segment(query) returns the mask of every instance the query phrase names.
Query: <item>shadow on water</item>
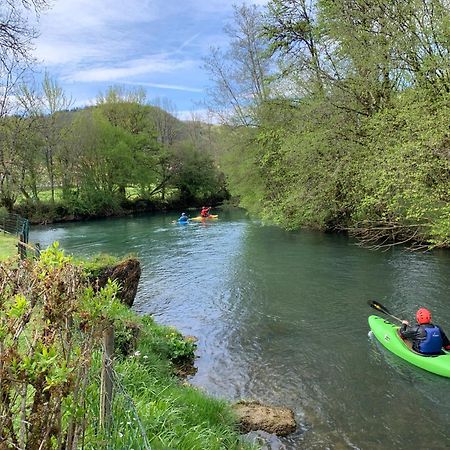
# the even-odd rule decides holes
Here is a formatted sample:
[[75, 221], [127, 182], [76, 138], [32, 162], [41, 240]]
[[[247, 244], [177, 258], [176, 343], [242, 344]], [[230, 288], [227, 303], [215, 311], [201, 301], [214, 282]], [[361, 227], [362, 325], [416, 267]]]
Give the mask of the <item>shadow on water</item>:
[[31, 238], [45, 245], [56, 239], [70, 252], [88, 256], [102, 251], [120, 255], [132, 252], [139, 256], [143, 269], [140, 285], [134, 308], [139, 312], [154, 314], [159, 322], [176, 326], [185, 333], [199, 337], [197, 373], [191, 381], [215, 395], [233, 400], [242, 398], [253, 399], [293, 408], [300, 426], [297, 433], [280, 441], [287, 448], [332, 449], [349, 448], [373, 449], [445, 448], [450, 436], [449, 422], [450, 400], [449, 380], [435, 376], [412, 366], [388, 352], [368, 336], [367, 317], [373, 312], [367, 305], [367, 299], [375, 299], [386, 305], [398, 316], [411, 319], [416, 308], [423, 305], [432, 309], [437, 322], [450, 331], [450, 312], [448, 308], [448, 294], [450, 286], [450, 257], [448, 253], [411, 254], [396, 250], [383, 253], [361, 249], [343, 236], [306, 232], [290, 233], [252, 221], [238, 213], [221, 213], [217, 223], [178, 225], [170, 223], [177, 218], [162, 214], [34, 229]]

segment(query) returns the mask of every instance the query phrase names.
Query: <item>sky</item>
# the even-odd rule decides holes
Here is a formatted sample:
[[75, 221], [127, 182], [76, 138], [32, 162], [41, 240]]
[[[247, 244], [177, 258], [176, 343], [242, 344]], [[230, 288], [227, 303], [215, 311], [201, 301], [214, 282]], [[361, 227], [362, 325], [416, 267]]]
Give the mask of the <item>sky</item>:
[[[98, 93], [105, 93], [110, 86], [120, 85], [128, 88], [143, 87], [147, 94], [147, 101], [152, 102], [156, 99], [169, 99], [176, 109], [180, 118], [188, 119], [194, 109], [200, 115], [206, 107], [201, 103], [205, 99], [207, 86], [211, 84], [205, 71], [202, 67], [202, 58], [208, 55], [211, 46], [226, 48], [228, 39], [223, 30], [224, 26], [232, 20], [232, 1], [222, 0], [55, 0], [51, 9], [41, 14], [38, 27], [40, 35], [35, 44], [35, 55], [43, 68], [64, 90], [67, 96], [72, 97], [75, 107], [94, 104]], [[250, 3], [263, 4], [268, 0], [257, 0]]]

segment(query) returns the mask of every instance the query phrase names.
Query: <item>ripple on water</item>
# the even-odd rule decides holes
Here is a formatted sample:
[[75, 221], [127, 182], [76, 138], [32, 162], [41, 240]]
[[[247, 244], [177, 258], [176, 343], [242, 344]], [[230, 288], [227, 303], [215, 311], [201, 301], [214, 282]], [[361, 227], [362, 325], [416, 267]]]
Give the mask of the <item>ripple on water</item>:
[[[287, 448], [330, 449], [348, 448], [377, 449], [408, 449], [411, 444], [411, 423], [416, 431], [414, 443], [419, 448], [441, 448], [450, 438], [450, 392], [447, 388], [448, 381], [413, 367], [389, 352], [368, 336], [367, 316], [372, 313], [366, 303], [368, 299], [378, 299], [400, 317], [411, 317], [417, 305], [429, 306], [440, 324], [450, 323], [447, 298], [450, 287], [450, 258], [442, 254], [431, 255], [409, 254], [394, 250], [387, 253], [371, 252], [349, 244], [347, 237], [308, 232], [290, 233], [224, 212], [215, 224], [180, 226], [170, 224], [172, 217], [157, 215], [55, 227], [33, 231], [31, 238], [44, 244], [59, 239], [63, 247], [80, 255], [89, 255], [101, 251], [116, 254], [137, 253], [142, 263], [142, 275], [135, 306], [137, 311], [154, 314], [159, 322], [176, 326], [184, 333], [198, 336], [198, 371], [192, 381], [213, 394], [230, 399], [253, 398], [277, 405], [282, 404], [292, 407], [301, 426], [298, 432], [282, 441]], [[420, 405], [421, 420], [417, 422], [417, 405]]]

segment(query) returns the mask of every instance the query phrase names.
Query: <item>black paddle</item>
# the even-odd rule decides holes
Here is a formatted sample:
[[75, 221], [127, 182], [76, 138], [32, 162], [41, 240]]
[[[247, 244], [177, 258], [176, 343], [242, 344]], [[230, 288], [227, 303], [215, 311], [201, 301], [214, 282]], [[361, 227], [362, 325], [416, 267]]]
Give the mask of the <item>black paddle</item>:
[[390, 313], [390, 312], [388, 309], [378, 302], [374, 301], [368, 301], [369, 306], [376, 310], [376, 311], [381, 312], [387, 315], [400, 322], [403, 322], [403, 320], [397, 317]]

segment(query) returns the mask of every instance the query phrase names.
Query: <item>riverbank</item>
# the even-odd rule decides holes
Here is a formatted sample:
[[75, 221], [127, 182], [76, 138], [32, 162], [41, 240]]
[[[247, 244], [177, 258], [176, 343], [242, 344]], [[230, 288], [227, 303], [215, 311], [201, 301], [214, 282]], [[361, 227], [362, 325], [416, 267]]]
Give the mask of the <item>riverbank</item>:
[[[0, 311], [3, 334], [0, 355], [1, 366], [15, 383], [3, 383], [0, 404], [1, 441], [11, 446], [38, 445], [32, 448], [50, 448], [52, 441], [77, 442], [87, 448], [96, 448], [107, 443], [107, 448], [198, 449], [249, 449], [255, 447], [241, 440], [235, 415], [226, 402], [209, 397], [200, 390], [185, 383], [175, 375], [178, 366], [194, 359], [195, 344], [184, 337], [174, 328], [156, 324], [149, 315], [139, 316], [117, 300], [122, 293], [117, 282], [107, 282], [103, 288], [94, 287], [87, 280], [98, 269], [98, 262], [76, 262], [62, 252], [56, 244], [42, 252], [38, 261], [27, 260], [17, 266], [16, 262], [2, 264], [4, 270], [0, 270], [0, 284], [4, 287]], [[100, 374], [104, 369], [105, 354], [101, 344], [103, 335], [112, 325], [114, 329], [114, 347], [110, 370], [115, 392], [109, 416], [104, 416], [100, 407], [100, 394], [104, 387]], [[18, 415], [14, 405], [1, 400], [14, 397], [27, 399]], [[33, 333], [33, 345], [30, 347], [29, 333]], [[21, 422], [30, 424], [23, 429]]]
[[74, 222], [99, 219], [103, 218], [124, 217], [141, 213], [149, 213], [174, 209], [177, 209], [177, 203], [172, 204], [139, 200], [131, 202], [124, 202], [119, 205], [113, 206], [95, 211], [82, 210], [63, 203], [57, 202], [53, 204], [45, 202], [16, 204], [14, 212], [28, 219], [31, 224], [38, 225], [56, 223]]
[[[141, 214], [160, 212], [173, 212], [179, 215], [183, 211], [194, 211], [199, 214], [202, 204], [187, 204], [178, 200], [164, 201], [152, 201], [140, 199], [125, 201], [115, 206], [111, 206], [95, 211], [84, 210], [59, 202], [53, 204], [46, 202], [16, 204], [13, 212], [27, 218], [31, 224], [38, 225], [44, 225], [54, 223], [60, 223], [84, 221], [106, 218], [117, 218]], [[212, 199], [208, 204], [213, 206], [216, 210], [215, 206], [224, 204], [223, 199], [217, 200]]]
[[[134, 317], [135, 323], [139, 323], [139, 336], [135, 350], [128, 356], [119, 358], [114, 368], [119, 376], [123, 392], [132, 399], [135, 419], [131, 419], [127, 409], [128, 404], [120, 405], [113, 419], [112, 438], [109, 442], [110, 448], [145, 448], [144, 434], [152, 448], [159, 449], [171, 448], [191, 450], [196, 449], [247, 449], [256, 448], [243, 442], [239, 435], [235, 416], [228, 403], [207, 396], [200, 390], [186, 383], [174, 375], [178, 362], [192, 357], [194, 346], [183, 338], [174, 328], [157, 325], [149, 315], [142, 318]], [[137, 431], [138, 419], [143, 430]]]

